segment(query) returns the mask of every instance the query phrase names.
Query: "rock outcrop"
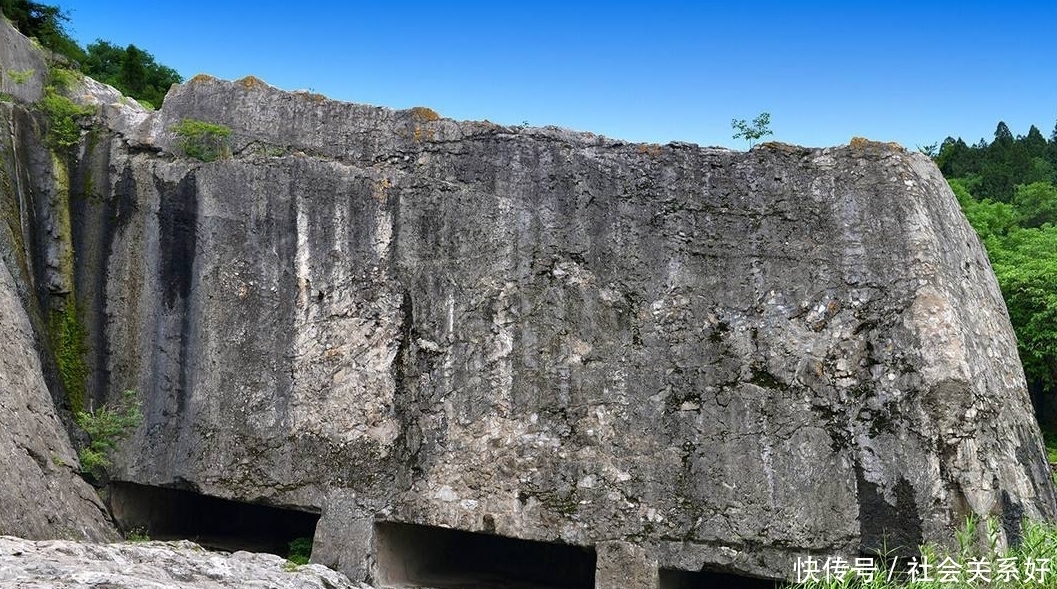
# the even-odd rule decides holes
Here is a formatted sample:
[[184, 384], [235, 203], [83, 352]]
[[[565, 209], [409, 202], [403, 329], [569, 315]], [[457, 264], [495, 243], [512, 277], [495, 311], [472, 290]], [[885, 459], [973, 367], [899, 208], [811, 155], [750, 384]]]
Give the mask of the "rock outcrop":
[[56, 204], [52, 198], [56, 180], [51, 174], [50, 155], [42, 148], [37, 120], [23, 105], [41, 98], [47, 67], [41, 52], [0, 18], [0, 94], [6, 98], [0, 102], [0, 215], [4, 222], [0, 223], [0, 424], [0, 468], [5, 482], [0, 487], [0, 534], [11, 534], [29, 538], [60, 538], [103, 540], [117, 537], [94, 490], [76, 473], [77, 458], [68, 434], [58, 416], [48, 382], [55, 383], [55, 366], [44, 327], [44, 319], [32, 287], [38, 282], [31, 277], [35, 263], [29, 251], [40, 250], [25, 241], [33, 236], [53, 230], [59, 234], [57, 225], [31, 227], [36, 217], [29, 200], [35, 197], [42, 208]]
[[[201, 76], [171, 90], [161, 111], [149, 113], [84, 86], [99, 105], [95, 127], [68, 157], [68, 197], [41, 202], [41, 192], [20, 191], [41, 212], [7, 224], [44, 235], [24, 242], [37, 270], [17, 272], [44, 310], [59, 297], [75, 297], [90, 343], [86, 397], [99, 404], [129, 388], [140, 392], [146, 421], [118, 456], [113, 480], [320, 514], [313, 560], [382, 585], [424, 584], [432, 574], [488, 576], [502, 571], [429, 571], [449, 558], [429, 552], [442, 544], [491, 555], [490, 538], [538, 541], [493, 550], [537, 555], [566, 577], [593, 579], [597, 587], [653, 587], [676, 571], [709, 570], [769, 578], [788, 577], [798, 555], [853, 555], [947, 540], [966, 514], [999, 518], [1005, 542], [1017, 542], [1021, 518], [1054, 518], [1055, 498], [1004, 306], [986, 256], [941, 175], [925, 156], [865, 140], [827, 150], [765, 143], [746, 154], [685, 144], [638, 145], [552, 128], [535, 129], [446, 120], [425, 108], [396, 111], [279, 91], [252, 77], [231, 83]], [[222, 125], [232, 131], [217, 162], [189, 159], [174, 126], [187, 118]], [[33, 227], [34, 221], [72, 215], [68, 233]], [[149, 526], [150, 514], [132, 513], [135, 499], [114, 498], [119, 511]], [[51, 263], [66, 247], [74, 251], [72, 270]], [[498, 568], [509, 557], [476, 559]], [[449, 537], [450, 529], [487, 534]]]
[[239, 552], [228, 554], [209, 552], [190, 541], [113, 544], [87, 544], [61, 540], [32, 542], [17, 538], [0, 536], [0, 587], [46, 587], [50, 589], [227, 589], [241, 589], [247, 587], [266, 587], [270, 589], [369, 589], [364, 585], [351, 582], [344, 576], [321, 565], [294, 566], [283, 558], [270, 554]]
[[11, 275], [6, 266], [0, 263], [0, 367], [0, 462], [0, 472], [4, 473], [5, 482], [0, 487], [0, 528], [6, 534], [16, 534], [25, 538], [63, 538], [101, 540], [116, 538], [116, 534], [104, 514], [105, 509], [95, 492], [76, 472], [77, 458], [65, 429], [59, 419], [44, 379], [29, 320], [20, 304]]

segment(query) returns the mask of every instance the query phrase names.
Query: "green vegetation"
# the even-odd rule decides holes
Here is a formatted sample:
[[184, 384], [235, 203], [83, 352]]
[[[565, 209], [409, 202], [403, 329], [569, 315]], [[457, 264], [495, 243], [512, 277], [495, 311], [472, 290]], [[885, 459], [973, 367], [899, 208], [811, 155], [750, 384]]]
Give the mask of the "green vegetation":
[[934, 159], [947, 178], [966, 216], [984, 243], [1002, 291], [1018, 341], [1018, 349], [1043, 428], [1057, 426], [1052, 420], [1057, 414], [1045, 406], [1045, 400], [1057, 394], [1057, 185], [1057, 128], [1048, 142], [1034, 125], [1025, 136], [1014, 137], [1005, 123], [998, 123], [993, 142], [980, 141], [971, 147], [960, 139], [947, 138], [941, 145]]
[[151, 54], [131, 44], [122, 48], [100, 39], [84, 48], [80, 47], [66, 31], [65, 26], [69, 21], [69, 16], [58, 7], [24, 0], [0, 0], [0, 9], [16, 28], [28, 37], [35, 38], [41, 46], [63, 56], [68, 62], [95, 79], [113, 86], [123, 93], [151, 105], [160, 105], [170, 85], [182, 82], [182, 77], [172, 68], [157, 63]]
[[68, 304], [63, 312], [54, 311], [49, 315], [48, 328], [60, 378], [64, 387], [70, 407], [75, 412], [83, 410], [85, 406], [86, 384], [89, 371], [84, 357], [87, 350], [86, 339], [87, 331], [80, 321], [75, 304]]
[[754, 142], [765, 136], [774, 134], [769, 127], [770, 123], [770, 113], [764, 112], [757, 116], [751, 123], [747, 123], [744, 119], [732, 119], [731, 127], [737, 131], [733, 136], [734, 139], [743, 138], [748, 141], [750, 149], [753, 146]]
[[105, 405], [93, 411], [78, 411], [75, 417], [77, 424], [89, 434], [90, 444], [79, 452], [82, 473], [98, 475], [111, 465], [110, 454], [121, 440], [127, 438], [142, 421], [139, 401], [135, 391], [126, 390], [116, 405], [111, 408]]
[[47, 139], [52, 148], [58, 150], [67, 149], [76, 145], [80, 140], [81, 128], [77, 120], [93, 113], [93, 108], [78, 105], [66, 97], [58, 93], [54, 87], [49, 86], [45, 90], [45, 94], [38, 104], [41, 109], [48, 117], [48, 126]]
[[232, 131], [225, 126], [192, 119], [184, 119], [170, 129], [177, 135], [178, 145], [186, 156], [206, 162], [230, 156], [230, 149], [226, 140]]
[[133, 45], [122, 48], [101, 39], [87, 45], [87, 55], [82, 65], [86, 73], [99, 81], [112, 85], [126, 95], [136, 98], [142, 105], [151, 107], [161, 104], [170, 85], [182, 82], [182, 77], [173, 69], [157, 63], [153, 55]]
[[287, 560], [296, 565], [304, 565], [309, 563], [312, 549], [312, 538], [302, 537], [293, 540], [289, 544], [289, 552]]
[[[789, 585], [797, 589], [841, 589], [845, 588], [882, 589], [905, 587], [917, 589], [964, 589], [973, 588], [1010, 589], [1024, 587], [1057, 588], [1057, 575], [1052, 574], [1051, 563], [1057, 562], [1057, 528], [1053, 524], [1030, 522], [1023, 523], [1023, 541], [1017, 546], [1003, 552], [998, 545], [998, 522], [990, 518], [982, 530], [976, 519], [970, 517], [955, 534], [958, 545], [957, 552], [946, 551], [930, 546], [922, 547], [916, 560], [878, 558], [876, 562], [878, 570], [872, 577], [854, 569], [854, 559], [845, 559], [843, 567], [837, 567], [833, 559], [828, 564], [840, 574], [827, 577], [824, 571], [817, 572], [812, 580]], [[805, 579], [802, 560], [800, 578]], [[980, 543], [986, 544], [983, 550], [977, 550]], [[892, 580], [888, 580], [888, 572], [893, 571]], [[928, 563], [928, 570], [921, 566]]]
[[73, 70], [57, 67], [52, 67], [49, 71], [49, 76], [48, 85], [56, 91], [61, 92], [69, 90], [79, 83], [83, 77], [81, 73]]
[[6, 73], [14, 83], [21, 85], [28, 81], [35, 72], [31, 68], [26, 70], [11, 70]]
[[147, 542], [152, 541], [145, 527], [138, 527], [127, 531], [124, 535], [124, 539], [128, 542], [132, 543]]

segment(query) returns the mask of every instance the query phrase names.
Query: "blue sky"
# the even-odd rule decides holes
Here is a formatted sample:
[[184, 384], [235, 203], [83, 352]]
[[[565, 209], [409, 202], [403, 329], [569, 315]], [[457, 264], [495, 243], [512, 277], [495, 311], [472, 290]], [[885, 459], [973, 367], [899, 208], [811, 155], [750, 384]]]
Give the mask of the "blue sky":
[[1057, 27], [1057, 2], [896, 1], [798, 2], [552, 2], [442, 2], [388, 1], [240, 2], [77, 0], [44, 0], [70, 12], [70, 33], [83, 44], [101, 38], [120, 45], [135, 44], [188, 78], [202, 71], [229, 80], [252, 74], [281, 89], [311, 89], [336, 99], [399, 108], [427, 105], [447, 117], [539, 126], [551, 124], [627, 140], [662, 143], [677, 140], [745, 149], [745, 141], [732, 139], [731, 118], [749, 119], [770, 111], [775, 140], [811, 146], [841, 145], [856, 135], [912, 147], [959, 135], [970, 143], [992, 136], [997, 122], [1004, 119], [1014, 134], [1026, 134], [1033, 123], [1049, 138], [1057, 118], [1057, 44], [1050, 38]]

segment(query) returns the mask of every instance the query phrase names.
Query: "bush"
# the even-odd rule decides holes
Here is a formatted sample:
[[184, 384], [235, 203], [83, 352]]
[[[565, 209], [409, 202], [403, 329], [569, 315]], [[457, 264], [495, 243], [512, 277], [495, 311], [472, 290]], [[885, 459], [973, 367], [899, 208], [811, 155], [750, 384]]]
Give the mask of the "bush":
[[287, 559], [292, 563], [299, 565], [304, 565], [309, 563], [312, 549], [312, 539], [306, 537], [302, 537], [293, 540], [289, 544], [289, 553]]
[[227, 140], [232, 131], [227, 127], [222, 125], [191, 119], [183, 119], [171, 128], [178, 138], [177, 145], [183, 151], [184, 155], [204, 162], [208, 162], [231, 155]]
[[54, 87], [50, 86], [45, 89], [45, 94], [38, 104], [42, 111], [48, 116], [49, 124], [47, 136], [49, 144], [55, 149], [65, 149], [75, 145], [80, 141], [81, 129], [77, 119], [94, 113], [92, 108], [78, 105], [66, 97], [58, 93]]
[[93, 411], [79, 411], [76, 415], [76, 423], [89, 434], [90, 444], [79, 452], [82, 473], [99, 475], [111, 465], [110, 454], [117, 446], [118, 442], [128, 437], [142, 422], [142, 415], [136, 391], [126, 390], [117, 404], [113, 407], [103, 406]]
[[49, 77], [48, 84], [56, 90], [61, 91], [66, 91], [72, 88], [80, 82], [83, 78], [83, 74], [73, 70], [57, 67], [52, 67], [49, 71]]

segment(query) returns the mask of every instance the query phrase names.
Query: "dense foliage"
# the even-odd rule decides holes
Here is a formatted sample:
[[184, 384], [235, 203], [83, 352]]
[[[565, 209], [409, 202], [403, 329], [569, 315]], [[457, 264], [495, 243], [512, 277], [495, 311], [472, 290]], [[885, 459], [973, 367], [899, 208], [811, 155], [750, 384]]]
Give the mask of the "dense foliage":
[[106, 41], [98, 40], [87, 46], [87, 56], [83, 63], [84, 71], [93, 78], [113, 86], [124, 93], [152, 106], [160, 105], [166, 93], [171, 85], [183, 81], [178, 73], [171, 68], [157, 63], [152, 55], [132, 45], [122, 48]]
[[50, 146], [58, 150], [71, 148], [80, 141], [81, 129], [77, 119], [92, 114], [92, 108], [78, 105], [68, 98], [57, 92], [53, 86], [48, 86], [43, 97], [40, 102], [40, 107], [48, 116], [49, 124], [47, 138]]
[[59, 7], [23, 0], [0, 0], [0, 11], [25, 35], [36, 39], [43, 46], [65, 57], [70, 63], [79, 66], [82, 72], [98, 80], [113, 86], [126, 95], [133, 97], [151, 107], [158, 106], [171, 85], [182, 81], [181, 76], [171, 68], [157, 63], [151, 54], [133, 45], [122, 48], [101, 39], [82, 48], [69, 35], [65, 29], [65, 24], [70, 19]]
[[947, 138], [934, 158], [951, 185], [967, 217], [984, 242], [1003, 293], [1018, 340], [1019, 351], [1033, 398], [1044, 420], [1053, 418], [1053, 408], [1042, 407], [1044, 400], [1057, 396], [1057, 185], [1057, 128], [1048, 141], [1034, 125], [1026, 135], [1014, 137], [1005, 123], [999, 123], [992, 142], [981, 140], [971, 147], [960, 139]]

